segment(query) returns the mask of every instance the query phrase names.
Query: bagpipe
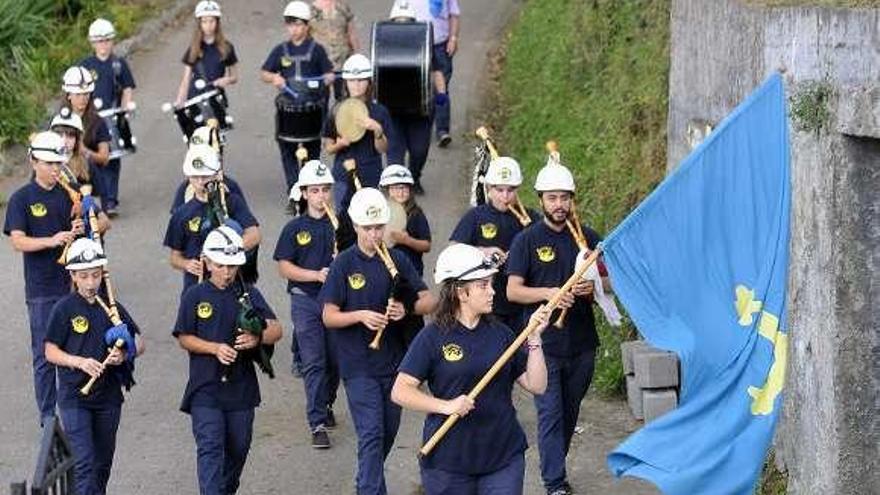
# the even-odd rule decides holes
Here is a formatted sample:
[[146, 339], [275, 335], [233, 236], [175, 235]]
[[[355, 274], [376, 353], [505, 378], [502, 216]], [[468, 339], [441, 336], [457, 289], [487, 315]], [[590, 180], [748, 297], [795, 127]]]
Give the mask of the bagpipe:
[[[497, 159], [500, 155], [491, 139], [487, 128], [481, 126], [474, 132], [479, 141], [475, 148], [474, 165], [472, 176], [470, 204], [474, 206], [485, 204], [487, 200], [488, 186], [484, 181], [491, 161]], [[523, 227], [528, 226], [532, 220], [528, 212], [519, 200], [518, 195], [514, 195], [513, 202], [508, 206], [511, 212]]]
[[[182, 132], [184, 142], [188, 143], [195, 129], [204, 125], [214, 125], [220, 132], [220, 139], [225, 142], [225, 133], [233, 129], [234, 119], [232, 115], [228, 114], [228, 99], [224, 89], [214, 87], [187, 100], [178, 108], [168, 101], [160, 107], [164, 113], [172, 112]], [[198, 79], [193, 83], [197, 90], [203, 90], [210, 84], [203, 79]]]
[[[65, 164], [60, 167], [60, 173], [58, 182], [68, 195], [72, 205], [69, 217], [72, 221], [83, 217], [83, 196], [82, 191], [83, 187], [78, 181], [76, 177], [73, 173]], [[72, 241], [65, 244], [56, 262], [61, 265], [65, 265], [67, 254]]]
[[[200, 230], [206, 234], [215, 228], [224, 225], [230, 226], [241, 235], [243, 230], [239, 224], [229, 216], [226, 198], [228, 191], [221, 177], [207, 183], [206, 187], [208, 199], [204, 215], [205, 221], [201, 222]], [[238, 270], [245, 283], [251, 285], [256, 283], [259, 277], [258, 262], [259, 244], [246, 252], [246, 263]], [[199, 283], [203, 281], [204, 274], [199, 277]]]
[[[389, 317], [392, 304], [396, 301], [401, 302], [404, 306], [406, 314], [412, 313], [414, 308], [415, 303], [418, 299], [418, 295], [408, 280], [401, 276], [391, 255], [383, 240], [374, 244], [374, 248], [388, 271], [391, 279], [391, 286], [389, 291], [385, 314], [385, 318]], [[368, 348], [379, 351], [382, 338], [387, 326], [379, 329], [370, 343]], [[389, 322], [388, 326], [391, 326], [399, 322]]]
[[[243, 276], [240, 271], [236, 278], [235, 286], [238, 311], [236, 319], [237, 327], [230, 337], [227, 345], [234, 346], [236, 338], [243, 333], [249, 334], [257, 338], [259, 342], [256, 347], [243, 352], [256, 363], [261, 371], [274, 380], [275, 375], [271, 360], [274, 353], [274, 344], [262, 344], [262, 335], [267, 326], [267, 322], [264, 316], [254, 307]], [[229, 381], [235, 363], [223, 366], [221, 374], [221, 382], [225, 383]]]

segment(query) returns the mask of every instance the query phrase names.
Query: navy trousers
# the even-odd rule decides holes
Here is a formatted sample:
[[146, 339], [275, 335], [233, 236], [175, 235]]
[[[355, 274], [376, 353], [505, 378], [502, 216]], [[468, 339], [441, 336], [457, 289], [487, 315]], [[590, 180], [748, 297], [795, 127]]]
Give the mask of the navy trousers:
[[[420, 179], [429, 151], [431, 139], [431, 130], [432, 122], [430, 117], [408, 116], [392, 116], [392, 122], [394, 126], [394, 139], [389, 143], [388, 158], [389, 164], [400, 164], [408, 167], [416, 181]], [[409, 157], [409, 163], [405, 162], [407, 153]]]
[[99, 409], [77, 408], [60, 408], [60, 414], [64, 430], [69, 440], [74, 458], [74, 485], [76, 495], [105, 495], [110, 474], [115, 450], [117, 429], [119, 425], [121, 408], [118, 404]]
[[[294, 143], [278, 140], [277, 142], [279, 147], [286, 184], [286, 192], [288, 193], [293, 184], [297, 183], [299, 171], [299, 164], [296, 158], [295, 153], [298, 148], [298, 143]], [[308, 153], [308, 160], [316, 159], [320, 159], [321, 143], [320, 139], [318, 140], [310, 141], [303, 144]]]
[[489, 473], [478, 475], [473, 475], [457, 473], [436, 469], [421, 468], [422, 486], [426, 495], [522, 495], [523, 490], [525, 466], [524, 453], [518, 453], [507, 465]]
[[121, 170], [121, 159], [111, 159], [102, 167], [97, 167], [98, 179], [96, 182], [100, 181], [101, 186], [100, 189], [102, 196], [102, 205], [104, 209], [113, 208], [118, 205], [118, 200], [119, 182]]
[[[446, 42], [433, 45], [433, 60], [435, 67], [443, 73], [447, 88], [447, 96], [452, 95], [449, 86], [453, 71], [453, 58], [449, 56], [446, 50]], [[437, 136], [450, 132], [451, 104], [451, 98], [449, 98], [445, 105], [435, 105], [435, 128]]]
[[60, 300], [61, 296], [34, 298], [27, 300], [31, 337], [32, 357], [35, 397], [41, 420], [41, 424], [45, 424], [45, 419], [55, 415], [56, 397], [56, 367], [45, 359], [45, 340], [49, 315], [56, 302]]
[[384, 475], [384, 461], [391, 450], [400, 424], [401, 408], [391, 401], [390, 396], [394, 375], [385, 377], [357, 377], [345, 379], [344, 383], [350, 411], [358, 439], [356, 489], [357, 495], [385, 495], [387, 492]]
[[251, 444], [254, 416], [254, 408], [232, 411], [224, 411], [216, 408], [193, 406], [191, 412], [192, 428], [197, 447], [197, 466], [200, 495], [228, 495], [235, 494], [239, 486], [240, 477], [244, 467]]
[[[337, 211], [342, 211], [347, 210], [351, 199], [355, 192], [350, 176], [344, 171], [344, 167], [341, 162], [338, 165], [334, 165], [333, 172], [335, 183], [333, 187], [334, 205]], [[362, 187], [368, 187], [377, 188], [380, 180], [382, 171], [384, 167], [381, 158], [377, 160], [362, 162], [357, 162], [357, 166], [356, 173], [360, 180]]]
[[577, 421], [581, 402], [586, 394], [593, 376], [595, 350], [589, 350], [576, 356], [564, 358], [545, 355], [548, 376], [545, 394], [534, 396], [538, 417], [538, 441], [543, 484], [548, 491], [560, 488], [566, 481], [566, 458]]
[[335, 402], [339, 381], [337, 363], [328, 340], [329, 336], [322, 320], [322, 306], [313, 298], [303, 294], [291, 294], [291, 316], [302, 362], [303, 381], [305, 389], [307, 417], [311, 430], [326, 423], [328, 410]]

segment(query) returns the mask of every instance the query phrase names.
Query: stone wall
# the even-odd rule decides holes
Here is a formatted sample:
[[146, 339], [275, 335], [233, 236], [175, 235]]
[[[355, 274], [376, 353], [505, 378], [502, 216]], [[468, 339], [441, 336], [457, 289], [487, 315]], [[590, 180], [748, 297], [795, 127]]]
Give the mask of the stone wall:
[[788, 328], [792, 335], [783, 415], [776, 441], [778, 456], [789, 473], [789, 494], [857, 494], [880, 493], [880, 12], [874, 9], [778, 8], [770, 9], [748, 6], [737, 0], [673, 0], [668, 134], [669, 168], [673, 168], [721, 119], [772, 72], [781, 70], [786, 82], [791, 117], [793, 198]]

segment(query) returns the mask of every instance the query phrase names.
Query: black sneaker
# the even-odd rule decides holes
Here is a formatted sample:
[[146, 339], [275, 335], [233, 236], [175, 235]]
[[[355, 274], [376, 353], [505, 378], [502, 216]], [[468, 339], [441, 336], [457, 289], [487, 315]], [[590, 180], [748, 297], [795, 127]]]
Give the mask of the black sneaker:
[[105, 211], [105, 212], [109, 218], [115, 218], [119, 215], [117, 206], [108, 206]]
[[315, 449], [327, 449], [331, 446], [329, 437], [327, 433], [324, 425], [319, 425], [312, 431], [312, 447]]
[[573, 491], [571, 486], [567, 481], [558, 487], [552, 490], [548, 490], [547, 493], [549, 495], [573, 495]]
[[452, 139], [451, 135], [447, 132], [442, 132], [444, 133], [441, 133], [438, 139], [438, 146], [442, 148], [446, 147], [451, 143]]
[[423, 196], [425, 193], [424, 189], [420, 182], [420, 180], [415, 180], [415, 182], [413, 186], [413, 190], [416, 195]]
[[328, 407], [326, 421], [324, 425], [326, 429], [334, 429], [337, 425], [336, 418], [335, 420], [335, 415], [332, 408]]

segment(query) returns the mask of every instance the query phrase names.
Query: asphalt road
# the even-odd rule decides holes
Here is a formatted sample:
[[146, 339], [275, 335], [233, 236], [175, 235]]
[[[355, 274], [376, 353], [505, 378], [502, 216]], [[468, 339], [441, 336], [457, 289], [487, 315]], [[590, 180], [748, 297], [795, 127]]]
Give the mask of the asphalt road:
[[[124, 404], [110, 492], [125, 494], [197, 494], [194, 445], [188, 416], [177, 410], [186, 380], [186, 355], [170, 335], [180, 289], [180, 274], [168, 267], [168, 251], [161, 246], [171, 196], [180, 179], [184, 146], [175, 122], [159, 110], [161, 104], [174, 98], [181, 71], [180, 58], [192, 32], [190, 20], [166, 31], [152, 49], [136, 53], [130, 61], [139, 86], [135, 96], [140, 108], [133, 125], [139, 141], [139, 153], [124, 160], [121, 190], [121, 212], [108, 238], [108, 252], [118, 294], [144, 330], [149, 350], [138, 362], [137, 383]], [[288, 298], [270, 257], [277, 237], [288, 218], [284, 213], [283, 175], [273, 135], [274, 89], [258, 81], [258, 69], [270, 49], [285, 37], [280, 13], [285, 2], [277, 0], [225, 1], [223, 27], [239, 53], [241, 78], [229, 93], [236, 124], [227, 150], [229, 172], [241, 183], [263, 232], [260, 288], [284, 323], [286, 336], [274, 361], [280, 376], [274, 380], [260, 379], [264, 401], [257, 414], [253, 446], [242, 480], [241, 494], [288, 494], [353, 493], [356, 440], [343, 395], [336, 408], [341, 427], [332, 433], [333, 448], [326, 451], [313, 451], [304, 415], [302, 383], [290, 375]], [[517, 7], [517, 0], [482, 0], [463, 3], [462, 48], [456, 59], [452, 88], [454, 143], [445, 150], [432, 149], [424, 180], [427, 195], [419, 199], [429, 218], [436, 243], [425, 264], [429, 269], [466, 205], [472, 142], [467, 136], [477, 127], [486, 54]], [[0, 266], [8, 267], [0, 281], [5, 323], [0, 330], [4, 346], [0, 352], [0, 486], [32, 476], [39, 434], [33, 399], [29, 344], [20, 256], [5, 242], [0, 243]], [[639, 425], [625, 414], [623, 403], [590, 399], [584, 402], [581, 418], [583, 433], [576, 436], [569, 463], [570, 479], [579, 493], [654, 493], [633, 483], [612, 484], [604, 463], [605, 453]], [[422, 415], [405, 413], [395, 449], [385, 465], [391, 494], [417, 493], [419, 477], [415, 454], [419, 446]], [[365, 48], [372, 21], [386, 17], [391, 1], [352, 0]], [[521, 419], [534, 446], [535, 414], [530, 398], [518, 390], [517, 401]], [[537, 468], [537, 447], [528, 450], [527, 493], [542, 493]], [[21, 184], [7, 183], [6, 191]]]

